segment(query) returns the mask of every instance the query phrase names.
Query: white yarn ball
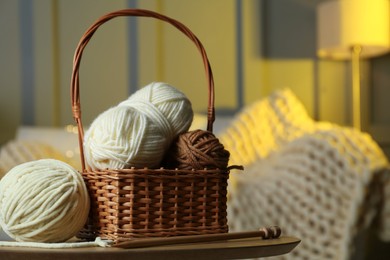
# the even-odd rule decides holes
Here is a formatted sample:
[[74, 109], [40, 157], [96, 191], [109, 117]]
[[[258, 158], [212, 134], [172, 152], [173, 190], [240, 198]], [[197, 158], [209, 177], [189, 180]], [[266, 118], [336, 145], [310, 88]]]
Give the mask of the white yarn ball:
[[160, 120], [154, 113], [156, 112], [150, 107], [150, 103], [161, 112], [171, 125], [174, 135], [177, 135], [186, 132], [192, 124], [193, 114], [192, 106], [190, 100], [180, 91], [166, 83], [160, 82], [153, 82], [133, 94], [125, 101], [120, 104], [120, 106], [130, 106], [149, 114], [150, 118], [154, 120]]
[[24, 242], [63, 242], [75, 236], [81, 229], [84, 225], [87, 219], [89, 211], [89, 198], [87, 189], [80, 174], [74, 169], [66, 163], [52, 159], [42, 159], [21, 164], [11, 169], [0, 181], [0, 223], [3, 229], [9, 236], [17, 241]]
[[174, 139], [180, 134], [187, 131], [192, 123], [193, 115], [192, 107], [191, 103], [183, 93], [168, 84], [162, 83], [152, 83], [147, 86], [137, 91], [127, 100], [121, 103], [117, 106], [109, 109], [101, 114], [95, 119], [86, 133], [84, 139], [84, 151], [87, 164], [93, 169], [121, 169], [133, 167], [140, 168], [146, 167], [153, 168], [159, 167], [162, 159]]

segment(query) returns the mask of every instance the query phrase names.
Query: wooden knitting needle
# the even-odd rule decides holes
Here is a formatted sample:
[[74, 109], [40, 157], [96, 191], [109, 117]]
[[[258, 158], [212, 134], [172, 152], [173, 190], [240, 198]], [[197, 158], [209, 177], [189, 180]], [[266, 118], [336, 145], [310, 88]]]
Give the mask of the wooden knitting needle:
[[265, 227], [261, 228], [257, 231], [226, 233], [199, 235], [177, 236], [172, 237], [154, 238], [135, 239], [130, 241], [121, 242], [115, 245], [115, 247], [124, 248], [128, 249], [131, 248], [136, 248], [158, 246], [165, 245], [180, 244], [191, 243], [210, 242], [219, 241], [257, 237], [264, 239], [269, 239], [278, 238], [281, 234], [281, 229], [277, 226], [270, 227]]

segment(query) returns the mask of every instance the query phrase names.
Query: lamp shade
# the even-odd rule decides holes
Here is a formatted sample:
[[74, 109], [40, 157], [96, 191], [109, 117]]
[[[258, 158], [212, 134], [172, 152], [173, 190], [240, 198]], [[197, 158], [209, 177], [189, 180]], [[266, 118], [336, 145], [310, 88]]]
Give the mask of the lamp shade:
[[389, 0], [333, 0], [321, 2], [318, 6], [317, 11], [317, 45], [318, 56], [322, 58], [339, 59], [351, 59], [351, 48], [357, 46], [361, 46], [361, 57], [366, 58], [378, 56], [384, 54], [389, 51], [390, 47]]

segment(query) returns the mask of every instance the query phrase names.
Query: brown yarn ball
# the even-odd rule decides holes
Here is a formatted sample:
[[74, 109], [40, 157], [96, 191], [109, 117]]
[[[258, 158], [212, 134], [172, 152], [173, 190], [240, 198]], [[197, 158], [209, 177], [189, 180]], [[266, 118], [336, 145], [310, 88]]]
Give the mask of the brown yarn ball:
[[219, 141], [212, 132], [201, 130], [194, 130], [181, 134], [176, 140], [168, 151], [162, 164], [163, 167], [171, 169], [193, 169], [198, 170], [207, 168], [208, 169], [227, 169], [230, 154]]

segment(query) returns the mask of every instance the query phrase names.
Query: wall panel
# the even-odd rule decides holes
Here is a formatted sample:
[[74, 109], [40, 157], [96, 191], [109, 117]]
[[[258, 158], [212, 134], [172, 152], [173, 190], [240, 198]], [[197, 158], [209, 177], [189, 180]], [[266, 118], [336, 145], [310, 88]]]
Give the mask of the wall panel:
[[242, 28], [242, 34], [243, 48], [242, 52], [243, 66], [242, 70], [243, 74], [243, 86], [244, 103], [247, 104], [254, 102], [260, 98], [265, 96], [270, 92], [270, 88], [266, 83], [265, 67], [266, 62], [263, 56], [263, 42], [262, 38], [264, 26], [261, 15], [264, 11], [263, 1], [249, 0], [251, 1], [242, 1], [243, 8], [242, 9], [242, 17], [243, 21]]
[[[128, 80], [127, 75], [128, 68], [127, 51], [127, 20], [124, 18], [116, 18], [100, 27], [86, 48], [84, 52], [80, 73], [81, 100], [84, 124], [88, 124], [100, 113], [109, 107], [113, 106], [127, 97]], [[106, 13], [126, 7], [126, 1], [118, 1], [110, 2], [102, 0], [85, 0], [83, 1], [71, 0], [59, 1], [59, 35], [60, 57], [61, 123], [66, 124], [72, 123], [70, 104], [69, 88], [72, 66], [73, 55], [80, 38], [90, 25], [99, 17]]]
[[0, 136], [0, 144], [12, 138], [16, 129], [21, 122], [21, 70], [20, 35], [20, 22], [19, 15], [20, 1], [1, 1], [0, 4], [0, 82]]
[[54, 58], [57, 57], [59, 51], [56, 47], [55, 37], [57, 28], [55, 28], [57, 16], [56, 1], [46, 0], [36, 1], [33, 7], [33, 22], [34, 40], [33, 44], [34, 48], [34, 54], [35, 80], [34, 84], [35, 88], [35, 124], [42, 126], [59, 126], [60, 109], [59, 104], [60, 101], [58, 79], [58, 60]]
[[[199, 1], [190, 1], [172, 0], [170, 1], [156, 1], [153, 10], [161, 12], [178, 20], [187, 26], [196, 34], [203, 44], [207, 52], [213, 69], [216, 89], [216, 106], [223, 109], [234, 109], [236, 105], [236, 86], [235, 33], [235, 1], [231, 0]], [[158, 80], [165, 81], [180, 89], [189, 96], [196, 111], [205, 111], [207, 105], [206, 100], [206, 84], [201, 57], [194, 44], [182, 36], [180, 32], [168, 25], [156, 23], [153, 35], [153, 30], [146, 32], [142, 30], [140, 42], [144, 42], [149, 46], [153, 41], [157, 47], [143, 50], [142, 43], [140, 57], [141, 63], [148, 59], [148, 65], [140, 66], [145, 71], [141, 71], [142, 79], [149, 78], [147, 74], [156, 75]], [[153, 64], [157, 65], [155, 73], [148, 71], [148, 67]], [[156, 50], [155, 58], [151, 56], [150, 52]], [[144, 2], [139, 2], [141, 8]]]
[[318, 102], [319, 112], [319, 119], [323, 121], [328, 121], [345, 126], [349, 122], [350, 112], [350, 103], [348, 99], [348, 94], [346, 84], [348, 81], [346, 78], [348, 74], [346, 69], [345, 62], [336, 62], [334, 61], [318, 60], [318, 90], [319, 98]]

